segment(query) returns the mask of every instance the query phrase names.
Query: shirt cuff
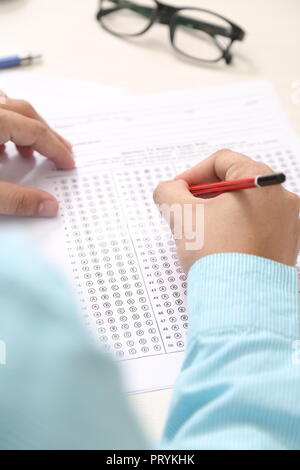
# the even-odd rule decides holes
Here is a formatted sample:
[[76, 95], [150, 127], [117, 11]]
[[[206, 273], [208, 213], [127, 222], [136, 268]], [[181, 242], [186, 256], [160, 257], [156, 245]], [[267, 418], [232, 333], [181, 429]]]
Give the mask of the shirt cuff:
[[237, 330], [244, 329], [265, 329], [295, 339], [299, 337], [299, 311], [296, 268], [292, 267], [267, 259], [251, 255], [236, 253], [224, 253], [205, 257], [196, 262], [190, 269], [188, 287], [189, 333], [190, 340], [200, 333], [208, 330], [225, 329]]

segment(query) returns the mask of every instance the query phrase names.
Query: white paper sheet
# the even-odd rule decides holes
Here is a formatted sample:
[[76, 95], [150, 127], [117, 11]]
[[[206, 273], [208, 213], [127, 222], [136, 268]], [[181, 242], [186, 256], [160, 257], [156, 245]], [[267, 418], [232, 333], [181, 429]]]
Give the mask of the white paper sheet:
[[234, 149], [270, 164], [274, 170], [283, 171], [287, 174], [289, 188], [299, 193], [299, 141], [290, 127], [271, 86], [265, 82], [252, 82], [233, 86], [126, 99], [114, 106], [75, 116], [66, 112], [51, 120], [56, 129], [73, 142], [78, 169], [71, 172], [54, 171], [51, 163], [41, 164], [38, 172], [34, 171], [25, 180], [54, 193], [60, 202], [60, 216], [54, 220], [17, 222], [28, 227], [50, 259], [57, 263], [68, 277], [76, 293], [83, 320], [97, 342], [119, 359], [128, 392], [138, 392], [171, 387], [182, 363], [188, 320], [185, 301], [186, 278], [177, 259], [174, 242], [168, 228], [161, 220], [152, 201], [152, 192], [159, 181], [168, 179], [222, 147]]
[[42, 114], [48, 117], [61, 115], [61, 113], [66, 112], [72, 115], [79, 113], [87, 113], [93, 110], [101, 109], [104, 104], [113, 104], [117, 100], [126, 96], [130, 96], [131, 92], [125, 88], [102, 85], [92, 82], [35, 73], [12, 69], [0, 72], [0, 88], [13, 98], [24, 99], [28, 100]]

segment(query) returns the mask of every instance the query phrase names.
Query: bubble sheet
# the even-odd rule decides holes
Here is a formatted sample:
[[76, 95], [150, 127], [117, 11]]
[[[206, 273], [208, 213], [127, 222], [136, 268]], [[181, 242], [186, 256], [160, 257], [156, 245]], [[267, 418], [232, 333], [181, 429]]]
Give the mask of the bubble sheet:
[[[161, 168], [153, 171], [149, 169], [136, 170], [132, 175], [126, 172], [92, 174], [88, 173], [81, 177], [62, 177], [55, 180], [51, 189], [58, 198], [62, 207], [61, 215], [64, 226], [66, 248], [79, 296], [82, 312], [87, 324], [92, 326], [98, 340], [119, 359], [128, 359], [183, 350], [187, 323], [187, 317], [185, 303], [186, 279], [176, 255], [175, 243], [166, 224], [161, 224], [159, 215], [149, 196], [159, 179], [171, 175], [171, 168]], [[147, 174], [147, 185], [141, 185], [136, 193], [134, 181], [142, 181]], [[122, 205], [119, 204], [119, 195], [122, 195]], [[117, 181], [122, 181], [117, 189]], [[104, 209], [99, 214], [99, 206]]]
[[300, 148], [298, 139], [291, 128], [271, 86], [264, 82], [252, 82], [222, 88], [173, 93], [121, 101], [117, 108], [101, 110], [79, 118], [68, 117], [54, 121], [55, 127], [74, 143], [77, 170], [70, 172], [50, 171], [38, 182], [42, 188], [55, 194], [60, 202], [61, 212], [57, 224], [47, 239], [47, 252], [65, 270], [76, 292], [84, 321], [98, 344], [119, 360], [128, 392], [138, 392], [172, 386], [182, 364], [188, 328], [188, 313], [186, 309], [187, 279], [177, 258], [175, 244], [169, 229], [162, 220], [152, 198], [152, 193], [159, 181], [171, 179], [220, 148], [229, 148], [266, 163], [275, 171], [285, 172], [287, 176], [286, 187], [299, 194], [300, 167], [299, 162]]

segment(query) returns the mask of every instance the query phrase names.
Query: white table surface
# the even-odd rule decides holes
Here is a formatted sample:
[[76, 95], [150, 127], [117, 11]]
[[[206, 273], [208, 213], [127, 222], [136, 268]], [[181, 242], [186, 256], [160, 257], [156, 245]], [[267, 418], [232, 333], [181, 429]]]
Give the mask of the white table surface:
[[[26, 69], [48, 74], [92, 80], [102, 84], [129, 87], [136, 93], [192, 88], [210, 85], [219, 85], [236, 81], [262, 78], [271, 80], [276, 88], [296, 130], [300, 135], [300, 0], [176, 0], [167, 2], [177, 5], [186, 6], [197, 6], [215, 11], [228, 17], [245, 28], [248, 33], [245, 42], [236, 44], [236, 62], [234, 66], [225, 66], [203, 67], [179, 60], [170, 47], [167, 31], [165, 27], [157, 25], [142, 38], [129, 42], [118, 39], [101, 30], [95, 18], [98, 5], [98, 0], [0, 0], [0, 55], [8, 53], [18, 53], [23, 51], [42, 52], [44, 56], [43, 64]], [[171, 395], [170, 389], [130, 397], [131, 404], [139, 415], [142, 425], [151, 437], [158, 438], [162, 431]]]

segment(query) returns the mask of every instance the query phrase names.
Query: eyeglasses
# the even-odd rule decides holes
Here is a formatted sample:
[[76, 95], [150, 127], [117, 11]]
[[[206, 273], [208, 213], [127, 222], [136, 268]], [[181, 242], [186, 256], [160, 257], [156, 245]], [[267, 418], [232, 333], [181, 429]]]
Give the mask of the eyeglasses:
[[105, 30], [119, 37], [133, 37], [142, 35], [146, 32], [156, 23], [164, 24], [169, 26], [171, 44], [178, 53], [201, 62], [213, 63], [223, 60], [229, 65], [232, 61], [231, 47], [235, 40], [244, 40], [245, 34], [244, 30], [229, 20], [220, 15], [207, 10], [196, 8], [178, 8], [153, 0], [100, 0], [100, 9], [97, 15], [97, 19]]

